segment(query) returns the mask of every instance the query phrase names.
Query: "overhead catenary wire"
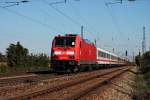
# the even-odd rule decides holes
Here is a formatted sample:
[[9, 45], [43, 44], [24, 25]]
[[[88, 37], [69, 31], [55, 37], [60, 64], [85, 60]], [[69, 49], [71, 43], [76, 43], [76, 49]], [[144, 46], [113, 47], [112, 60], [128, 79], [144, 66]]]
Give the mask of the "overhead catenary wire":
[[[50, 20], [51, 16], [52, 18], [54, 14], [53, 15], [50, 11], [49, 13], [49, 7], [45, 6], [44, 8], [36, 4], [33, 6], [37, 7], [35, 8], [39, 10], [37, 11], [41, 11], [41, 13], [48, 17]], [[59, 23], [59, 25], [64, 26], [64, 23]], [[61, 30], [61, 31], [60, 31], [58, 32], [62, 32], [62, 31], [63, 30], [62, 29], [59, 28], [59, 30]], [[41, 3], [41, 2], [40, 1], [40, 3]], [[42, 1], [42, 3], [43, 3], [43, 2]], [[45, 9], [45, 7], [46, 7], [46, 8]], [[45, 16], [45, 18], [46, 18], [46, 17]], [[47, 20], [46, 21], [47, 23]]]
[[126, 39], [123, 37], [125, 37], [123, 33], [122, 33], [118, 24], [118, 22], [112, 10], [114, 9], [110, 9], [106, 2], [104, 1], [105, 6], [106, 6], [111, 17], [114, 25], [117, 31], [118, 35], [120, 35], [121, 38], [120, 39], [122, 38], [124, 40]]
[[[115, 28], [116, 28], [116, 30], [118, 34], [121, 38], [118, 38], [121, 39], [122, 37], [123, 41], [125, 39], [123, 35], [124, 35], [121, 31], [116, 17], [114, 12], [112, 8], [111, 9], [108, 3], [104, 1], [104, 5], [105, 5], [110, 15]], [[118, 45], [116, 44], [116, 42], [113, 47]], [[111, 4], [110, 3], [110, 5], [111, 5]], [[118, 42], [117, 41], [117, 43], [118, 43]]]
[[[53, 9], [66, 18], [75, 24], [80, 27], [83, 25], [85, 29], [86, 28], [86, 30], [90, 32], [92, 31], [88, 29], [87, 26], [88, 26], [86, 21], [78, 14], [77, 13], [76, 11], [76, 15], [79, 15], [82, 20], [83, 22], [84, 20], [84, 25], [79, 23], [79, 22], [75, 20], [71, 17], [66, 14], [60, 10], [53, 6], [52, 7], [52, 3], [50, 3], [46, 0], [41, 0], [46, 4], [47, 4]], [[63, 2], [60, 2], [61, 3], [66, 3], [66, 1], [61, 1]], [[58, 3], [59, 4], [59, 1]], [[54, 4], [53, 3], [53, 5], [54, 5]], [[72, 5], [72, 7], [73, 7], [73, 6]], [[74, 11], [75, 11], [75, 10], [74, 9]], [[85, 25], [86, 23], [86, 26]], [[93, 28], [92, 27], [92, 29], [93, 29]], [[96, 32], [96, 31], [95, 30], [95, 32]], [[91, 34], [90, 33], [90, 35], [91, 35]], [[93, 36], [93, 35], [92, 34], [92, 36]], [[56, 4], [57, 4], [57, 3], [56, 3]]]
[[[91, 30], [90, 30], [87, 28], [88, 26], [86, 21], [80, 16], [80, 17], [82, 20], [83, 22], [84, 20], [84, 24], [80, 24], [79, 22], [75, 20], [71, 17], [63, 12], [57, 8], [51, 5], [55, 5], [55, 3], [51, 3], [46, 0], [40, 0], [43, 2], [48, 5], [57, 12], [69, 20], [73, 23], [77, 25], [78, 27], [85, 26], [83, 27], [87, 29], [86, 30], [90, 32], [91, 33], [92, 33]], [[67, 2], [65, 0], [61, 2], [59, 2], [57, 3], [56, 1], [56, 4], [65, 3]], [[88, 34], [92, 36], [94, 35]], [[77, 16], [77, 11], [76, 14]], [[96, 30], [95, 32], [97, 33]], [[92, 29], [94, 29], [93, 27]], [[97, 37], [96, 35], [95, 37]], [[78, 13], [78, 15], [79, 15], [79, 14]]]
[[10, 1], [0, 2], [1, 3], [6, 4], [10, 4], [8, 5], [2, 6], [0, 7], [7, 8], [8, 7], [20, 5], [22, 3], [26, 3], [30, 1], [27, 0], [24, 0], [20, 1]]
[[114, 14], [113, 13], [105, 1], [105, 4], [111, 17], [115, 27], [116, 27], [117, 30], [120, 35], [122, 34], [122, 33], [119, 26]]
[[[103, 40], [101, 39], [103, 38], [99, 39], [99, 32], [96, 31], [95, 26], [94, 28], [91, 24], [87, 24], [87, 20], [86, 22], [85, 17], [84, 19], [78, 11], [77, 11], [75, 6], [73, 5], [71, 5], [71, 8], [75, 11], [73, 12], [77, 15], [76, 16], [80, 17], [80, 18], [83, 22], [85, 26], [84, 27], [89, 33], [90, 31], [89, 35], [92, 36], [94, 41], [96, 40], [94, 39], [99, 40]], [[92, 34], [94, 32], [97, 34]], [[103, 41], [105, 41], [104, 39]], [[89, 27], [91, 28], [88, 28]], [[92, 30], [91, 31], [91, 29], [92, 29]], [[102, 45], [102, 44], [101, 43], [101, 45]], [[108, 44], [107, 43], [107, 45], [108, 45]], [[99, 46], [100, 46], [100, 45], [99, 44]]]
[[[85, 23], [84, 29], [85, 27], [87, 31], [91, 33], [95, 32], [97, 34], [90, 34], [88, 35], [92, 36], [94, 41], [96, 40], [94, 39], [99, 40], [106, 41], [101, 39], [103, 38], [99, 39], [99, 32], [96, 31], [95, 26], [94, 28], [91, 24], [87, 24], [87, 20], [86, 22], [85, 18], [82, 17], [78, 11], [77, 13], [75, 6], [73, 5], [71, 5], [71, 8], [75, 11], [73, 12], [77, 15], [76, 16], [80, 17], [80, 18], [83, 22], [84, 23]], [[88, 28], [89, 27], [91, 28]], [[92, 30], [91, 31], [91, 29], [92, 29]], [[101, 45], [102, 45], [102, 44], [101, 43]], [[108, 44], [107, 43], [107, 45], [108, 45]]]
[[0, 6], [0, 8], [1, 8], [8, 12], [12, 13], [21, 17], [25, 19], [33, 22], [41, 25], [46, 28], [51, 29], [54, 31], [58, 31], [57, 32], [59, 31], [55, 28], [51, 26], [40, 21], [31, 17], [24, 15], [16, 11], [3, 7]]
[[69, 20], [73, 23], [80, 27], [82, 26], [79, 22], [75, 20], [71, 17], [60, 10], [53, 6], [48, 2], [46, 1], [48, 0], [42, 0], [44, 3], [48, 5], [53, 9], [63, 16]]
[[[99, 33], [95, 30], [95, 27], [92, 27], [91, 25], [87, 24], [87, 20], [85, 20], [86, 19], [81, 16], [81, 14], [76, 10], [76, 7], [74, 5], [71, 5], [71, 7], [74, 10], [74, 12], [76, 14], [76, 16], [80, 17], [81, 20], [82, 20], [85, 26], [83, 27], [86, 28], [87, 31], [89, 31], [90, 33], [92, 33], [93, 30], [95, 33]], [[95, 36], [95, 39], [97, 36], [95, 36], [95, 34], [92, 35], [91, 34], [88, 34], [92, 36], [94, 35]], [[88, 27], [90, 27], [90, 29]], [[93, 29], [91, 30], [91, 29]]]
[[[48, 5], [60, 14], [75, 24], [80, 27], [81, 26], [82, 26], [79, 22], [75, 20], [71, 17], [66, 14], [57, 8], [51, 5], [51, 3], [50, 3], [46, 0], [41, 0], [45, 2], [44, 3], [48, 4]], [[121, 33], [120, 29], [118, 28], [117, 28], [120, 33]], [[90, 32], [90, 30], [88, 28], [87, 30]], [[116, 20], [116, 22], [117, 27], [118, 25]], [[66, 3], [66, 2], [67, 1], [63, 2]], [[86, 25], [87, 27], [87, 22]], [[113, 14], [112, 15], [113, 17]], [[80, 17], [81, 17], [81, 16], [80, 15]], [[114, 17], [114, 19], [115, 19], [115, 18]], [[92, 27], [92, 29], [93, 29], [93, 28]], [[90, 33], [90, 35], [91, 35], [91, 34]], [[92, 36], [93, 36], [93, 35], [92, 34]]]
[[50, 3], [48, 4], [53, 5], [65, 3], [68, 1], [66, 0], [61, 0], [63, 1], [58, 1]]

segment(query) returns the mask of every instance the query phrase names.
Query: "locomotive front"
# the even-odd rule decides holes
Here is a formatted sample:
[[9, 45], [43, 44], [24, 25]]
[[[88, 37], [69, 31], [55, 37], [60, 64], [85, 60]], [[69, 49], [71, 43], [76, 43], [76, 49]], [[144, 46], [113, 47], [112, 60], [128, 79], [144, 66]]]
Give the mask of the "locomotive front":
[[78, 40], [78, 36], [76, 35], [66, 35], [64, 36], [57, 36], [53, 39], [51, 51], [51, 66], [54, 71], [63, 71], [67, 72], [66, 71], [70, 72], [71, 71], [76, 71], [77, 69], [76, 67], [78, 63], [77, 57], [78, 59], [78, 52], [79, 48], [78, 50], [79, 45]]

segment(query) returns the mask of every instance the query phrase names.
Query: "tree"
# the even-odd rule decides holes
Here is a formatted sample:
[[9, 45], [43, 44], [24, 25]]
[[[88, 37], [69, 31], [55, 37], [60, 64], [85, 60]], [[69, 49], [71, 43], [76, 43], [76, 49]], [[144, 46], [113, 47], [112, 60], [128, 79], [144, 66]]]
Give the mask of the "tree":
[[7, 49], [7, 53], [6, 51], [7, 57], [7, 64], [11, 67], [21, 67], [19, 66], [26, 67], [36, 67], [34, 68], [39, 67], [48, 67], [49, 61], [49, 57], [45, 54], [42, 53], [34, 55], [35, 54], [31, 54], [29, 55], [28, 49], [23, 47], [18, 41], [17, 44], [10, 44], [8, 48]]
[[16, 46], [15, 44], [10, 44], [8, 48], [7, 49], [7, 53], [6, 51], [7, 57], [7, 63], [10, 67], [14, 67], [17, 66], [15, 67], [20, 66], [26, 66], [26, 61], [28, 54], [28, 49], [23, 47], [20, 43], [21, 42], [17, 42]]
[[43, 67], [41, 66], [46, 67], [47, 67], [49, 62], [49, 57], [45, 54], [41, 53], [39, 54], [35, 54], [37, 55], [32, 54], [28, 56], [28, 61], [27, 59], [28, 65], [28, 66], [32, 66], [35, 67], [33, 66], [38, 67]]
[[135, 58], [135, 63], [138, 65], [136, 66], [140, 66], [140, 59], [141, 59], [139, 55], [138, 54]]
[[139, 69], [143, 72], [141, 73], [145, 73], [149, 71], [150, 71], [150, 51], [146, 52], [143, 54], [141, 60], [142, 58], [141, 62], [142, 60], [141, 65], [141, 69]]
[[0, 62], [6, 62], [6, 59], [5, 55], [3, 55], [0, 51]]

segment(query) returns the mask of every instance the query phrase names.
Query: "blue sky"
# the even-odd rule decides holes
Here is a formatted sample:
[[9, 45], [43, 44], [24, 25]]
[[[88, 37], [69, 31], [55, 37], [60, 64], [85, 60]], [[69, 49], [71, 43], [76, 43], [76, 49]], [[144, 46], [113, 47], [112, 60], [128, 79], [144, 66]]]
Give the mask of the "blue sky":
[[[51, 41], [53, 37], [59, 34], [71, 33], [80, 34], [80, 26], [83, 25], [84, 27], [84, 37], [92, 41], [96, 38], [98, 47], [100, 47], [110, 51], [114, 48], [116, 53], [122, 56], [125, 52], [127, 49], [130, 56], [134, 51], [136, 55], [141, 48], [142, 34], [142, 27], [145, 26], [146, 28], [146, 40], [147, 50], [149, 49], [150, 43], [150, 0], [138, 0], [134, 2], [130, 2], [126, 0], [124, 0], [122, 4], [115, 4], [107, 6], [104, 3], [115, 2], [115, 0], [67, 0], [66, 5], [65, 3], [52, 5], [54, 7], [67, 15], [71, 20], [65, 17], [58, 12], [53, 8], [44, 2], [45, 0], [33, 0], [29, 0], [30, 2], [18, 5], [19, 6], [13, 6], [5, 8], [0, 8], [0, 52], [5, 53], [6, 49], [10, 43], [16, 43], [18, 40], [25, 47], [29, 49], [30, 53], [43, 53], [50, 54]], [[56, 1], [64, 1], [62, 0], [46, 0], [49, 4]], [[8, 1], [22, 1], [20, 0], [0, 0], [1, 2]], [[0, 6], [6, 6], [10, 4], [0, 3]], [[22, 16], [30, 17], [27, 19]], [[21, 14], [21, 16], [17, 15], [17, 14]]]

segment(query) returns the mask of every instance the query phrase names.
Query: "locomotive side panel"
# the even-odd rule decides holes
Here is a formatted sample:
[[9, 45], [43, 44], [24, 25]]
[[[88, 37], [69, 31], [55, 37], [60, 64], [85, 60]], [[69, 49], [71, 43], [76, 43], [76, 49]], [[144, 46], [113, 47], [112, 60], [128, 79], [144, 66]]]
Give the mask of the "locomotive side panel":
[[80, 42], [80, 63], [81, 65], [92, 64], [96, 64], [96, 48], [94, 44], [86, 42], [87, 41], [83, 40]]

